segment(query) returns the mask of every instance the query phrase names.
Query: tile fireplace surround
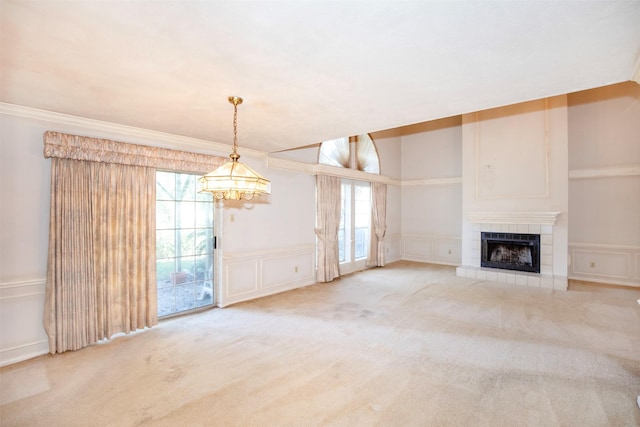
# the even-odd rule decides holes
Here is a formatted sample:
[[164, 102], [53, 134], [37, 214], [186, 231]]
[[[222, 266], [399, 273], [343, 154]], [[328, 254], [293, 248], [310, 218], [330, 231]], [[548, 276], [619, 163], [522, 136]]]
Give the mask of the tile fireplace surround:
[[[457, 276], [508, 283], [523, 286], [538, 287], [561, 290], [566, 290], [568, 285], [566, 277], [553, 277], [553, 243], [554, 225], [560, 212], [471, 212], [466, 215], [471, 225], [471, 233], [462, 239], [470, 239], [462, 244], [468, 244], [471, 249], [471, 257], [470, 264], [457, 267], [456, 272]], [[481, 268], [481, 232], [497, 232], [531, 234], [540, 234], [540, 274], [492, 268]]]

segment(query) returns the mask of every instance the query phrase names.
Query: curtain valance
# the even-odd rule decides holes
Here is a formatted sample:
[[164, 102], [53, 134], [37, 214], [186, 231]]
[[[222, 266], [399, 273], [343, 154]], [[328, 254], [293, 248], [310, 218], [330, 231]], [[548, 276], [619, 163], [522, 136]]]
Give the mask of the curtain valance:
[[156, 169], [203, 174], [209, 172], [226, 162], [229, 158], [203, 154], [128, 143], [104, 139], [94, 138], [48, 131], [44, 135], [44, 158], [52, 157], [136, 166], [152, 167]]

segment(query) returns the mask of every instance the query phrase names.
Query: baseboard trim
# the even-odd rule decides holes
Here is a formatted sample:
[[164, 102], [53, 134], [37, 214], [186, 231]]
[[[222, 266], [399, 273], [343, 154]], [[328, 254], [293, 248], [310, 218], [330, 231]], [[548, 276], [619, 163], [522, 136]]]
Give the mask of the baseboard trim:
[[235, 304], [256, 299], [274, 295], [285, 292], [306, 287], [311, 285], [315, 285], [317, 283], [314, 278], [313, 280], [301, 282], [293, 282], [277, 287], [266, 288], [263, 292], [239, 294], [234, 297], [227, 298], [217, 306], [221, 308], [225, 308]]
[[601, 279], [592, 277], [585, 277], [579, 276], [571, 275], [568, 277], [569, 281], [574, 281], [594, 284], [595, 285], [605, 285], [618, 287], [623, 288], [636, 288], [640, 289], [640, 283], [631, 283], [612, 279], [612, 278]]
[[40, 356], [45, 355], [49, 353], [48, 342], [49, 341], [43, 340], [0, 350], [0, 366], [5, 366], [9, 365]]

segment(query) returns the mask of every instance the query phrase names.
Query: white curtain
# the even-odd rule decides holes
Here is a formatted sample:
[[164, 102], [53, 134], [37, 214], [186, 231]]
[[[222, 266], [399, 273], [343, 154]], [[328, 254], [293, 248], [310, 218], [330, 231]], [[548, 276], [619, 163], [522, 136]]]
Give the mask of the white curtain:
[[52, 157], [51, 180], [51, 197], [48, 266], [43, 323], [48, 336], [50, 353], [57, 353], [79, 349], [119, 333], [126, 333], [157, 324], [155, 228], [155, 172], [157, 168], [182, 172], [205, 173], [224, 163], [227, 158], [47, 131], [44, 136], [44, 157]]
[[50, 226], [47, 280], [45, 297], [44, 326], [48, 336], [50, 354], [83, 348], [121, 332], [125, 333], [157, 324], [156, 270], [155, 261], [155, 169], [144, 167], [56, 158], [52, 160]]
[[386, 207], [387, 185], [379, 183], [371, 183], [372, 205], [372, 216], [371, 231], [370, 246], [368, 264], [371, 267], [381, 267], [385, 265], [385, 252], [384, 239], [386, 232]]
[[341, 194], [341, 183], [340, 178], [332, 176], [322, 175], [317, 175], [316, 179], [317, 209], [317, 227], [315, 231], [318, 238], [317, 267], [317, 282], [328, 282], [333, 280], [339, 276], [338, 229], [340, 224]]

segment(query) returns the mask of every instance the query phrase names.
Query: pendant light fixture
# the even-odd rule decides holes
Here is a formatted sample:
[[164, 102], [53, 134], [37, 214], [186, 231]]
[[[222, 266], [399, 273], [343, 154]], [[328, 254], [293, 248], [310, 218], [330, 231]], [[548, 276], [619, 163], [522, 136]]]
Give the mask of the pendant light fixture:
[[237, 151], [237, 106], [243, 102], [243, 98], [232, 96], [227, 99], [234, 105], [233, 136], [233, 150], [230, 156], [231, 160], [213, 171], [203, 176], [199, 180], [201, 183], [201, 191], [212, 193], [215, 199], [230, 200], [250, 200], [257, 196], [270, 194], [271, 182], [258, 174], [249, 167], [238, 161], [240, 157]]

